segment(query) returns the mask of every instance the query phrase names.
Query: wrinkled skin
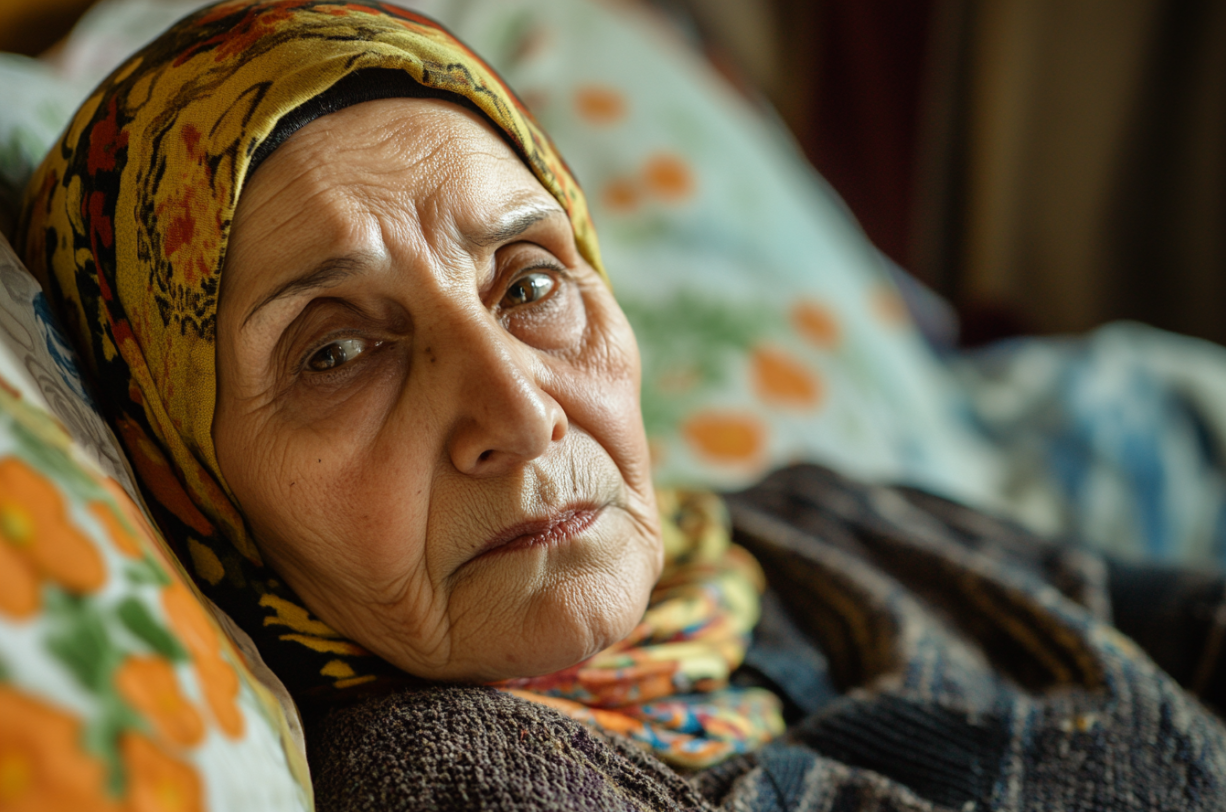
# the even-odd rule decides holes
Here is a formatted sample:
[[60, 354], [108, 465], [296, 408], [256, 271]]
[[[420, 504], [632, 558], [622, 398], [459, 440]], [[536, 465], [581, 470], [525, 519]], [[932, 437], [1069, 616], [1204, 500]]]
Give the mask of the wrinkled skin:
[[250, 176], [239, 202], [222, 279], [217, 338], [218, 400], [213, 432], [219, 463], [266, 560], [324, 622], [408, 672], [434, 679], [476, 681], [543, 674], [568, 666], [623, 638], [640, 619], [661, 566], [661, 542], [639, 405], [639, 358], [633, 335], [607, 286], [577, 251], [569, 222], [559, 205], [486, 122], [461, 107], [436, 100], [393, 99], [363, 103], [317, 119], [290, 137]]

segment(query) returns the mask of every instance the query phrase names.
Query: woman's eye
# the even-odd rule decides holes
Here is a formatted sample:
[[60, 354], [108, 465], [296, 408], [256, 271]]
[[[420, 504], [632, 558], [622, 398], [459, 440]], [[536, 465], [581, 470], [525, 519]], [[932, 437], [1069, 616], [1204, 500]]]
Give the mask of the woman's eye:
[[520, 278], [510, 285], [502, 299], [501, 306], [508, 309], [513, 307], [538, 301], [548, 296], [552, 291], [555, 285], [555, 281], [550, 275], [543, 273], [530, 273]]
[[368, 342], [363, 339], [355, 338], [344, 338], [333, 341], [316, 351], [307, 361], [307, 365], [311, 370], [320, 372], [334, 369], [354, 359], [368, 349]]

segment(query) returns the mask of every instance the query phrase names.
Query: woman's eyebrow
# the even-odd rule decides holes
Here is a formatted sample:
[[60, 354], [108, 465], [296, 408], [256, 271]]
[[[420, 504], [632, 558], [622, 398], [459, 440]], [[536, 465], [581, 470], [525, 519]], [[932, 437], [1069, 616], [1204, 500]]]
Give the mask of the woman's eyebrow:
[[521, 235], [540, 221], [556, 216], [565, 216], [564, 212], [556, 206], [538, 205], [513, 212], [501, 221], [493, 223], [488, 229], [467, 235], [468, 242], [477, 247], [485, 247], [506, 242]]
[[304, 275], [291, 279], [278, 286], [248, 312], [243, 321], [244, 328], [255, 314], [267, 305], [285, 298], [301, 295], [337, 285], [346, 278], [369, 269], [373, 264], [371, 255], [358, 253], [325, 259], [314, 266]]

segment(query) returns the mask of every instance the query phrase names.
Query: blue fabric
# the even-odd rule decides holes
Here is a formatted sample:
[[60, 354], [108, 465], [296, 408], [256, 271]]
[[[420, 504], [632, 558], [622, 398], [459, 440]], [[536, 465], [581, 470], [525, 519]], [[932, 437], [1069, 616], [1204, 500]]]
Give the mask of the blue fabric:
[[1100, 550], [1128, 559], [1187, 563], [1226, 559], [1226, 349], [1138, 324], [1113, 324], [1081, 338], [1012, 340], [951, 362], [967, 394], [968, 420], [996, 444], [1009, 469], [1002, 499], [1012, 513], [1040, 529], [1078, 536]]

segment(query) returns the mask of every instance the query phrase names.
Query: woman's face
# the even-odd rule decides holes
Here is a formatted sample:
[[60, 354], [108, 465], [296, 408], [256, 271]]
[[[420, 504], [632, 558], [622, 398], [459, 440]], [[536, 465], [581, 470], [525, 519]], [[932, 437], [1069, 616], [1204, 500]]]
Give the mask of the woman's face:
[[639, 361], [632, 333], [604, 282], [577, 251], [567, 216], [507, 145], [480, 117], [445, 101], [396, 99], [364, 103], [315, 120], [290, 137], [249, 179], [237, 208], [223, 278], [217, 326], [218, 403], [213, 431], [219, 464], [266, 559], [323, 621], [408, 672], [429, 678], [482, 681], [547, 673], [573, 664], [623, 637], [639, 621], [661, 566], [660, 537], [638, 400]]

